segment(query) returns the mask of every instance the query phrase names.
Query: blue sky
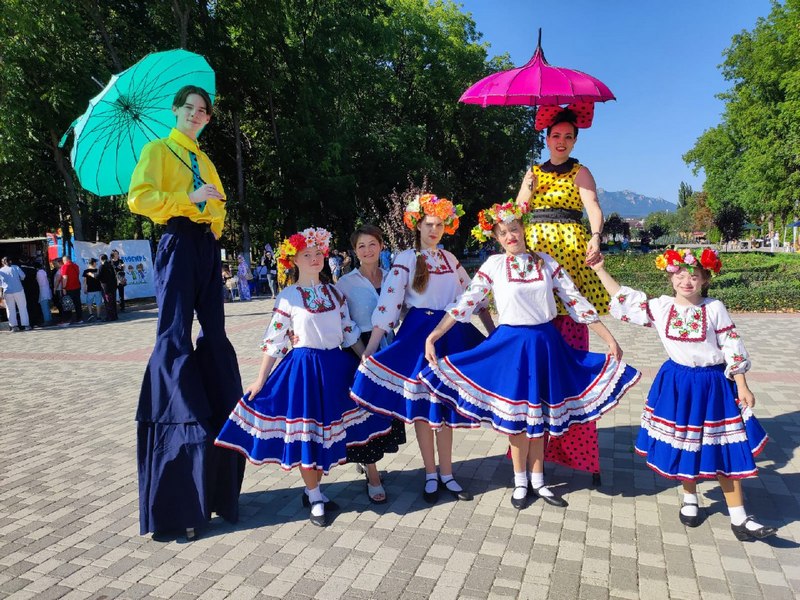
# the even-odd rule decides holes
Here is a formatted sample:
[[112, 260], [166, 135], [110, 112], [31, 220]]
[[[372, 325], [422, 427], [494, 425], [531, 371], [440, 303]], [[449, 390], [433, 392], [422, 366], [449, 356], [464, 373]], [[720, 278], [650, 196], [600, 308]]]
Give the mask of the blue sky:
[[[574, 153], [592, 172], [599, 186], [610, 191], [630, 190], [676, 203], [679, 184], [684, 180], [696, 190], [702, 189], [702, 172], [696, 178], [681, 157], [705, 130], [718, 124], [725, 105], [714, 96], [730, 88], [718, 68], [734, 34], [754, 28], [758, 18], [768, 16], [771, 6], [769, 0], [679, 0], [650, 2], [639, 0], [573, 0], [569, 2], [522, 0], [461, 0], [462, 11], [471, 13], [484, 42], [490, 43], [489, 56], [508, 53], [517, 67], [527, 62], [535, 50], [538, 27], [542, 27], [542, 47], [549, 64], [577, 69], [597, 77], [608, 85], [618, 100], [596, 105], [593, 127], [581, 132]], [[497, 106], [485, 110], [503, 110]]]

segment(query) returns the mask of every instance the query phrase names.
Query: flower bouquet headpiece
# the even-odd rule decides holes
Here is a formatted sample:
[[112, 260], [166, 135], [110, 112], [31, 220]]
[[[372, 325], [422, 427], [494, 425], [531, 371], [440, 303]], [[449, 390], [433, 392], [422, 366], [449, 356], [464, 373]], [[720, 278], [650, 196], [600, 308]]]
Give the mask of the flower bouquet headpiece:
[[444, 223], [444, 233], [451, 235], [455, 233], [459, 226], [459, 217], [464, 216], [463, 205], [455, 205], [449, 200], [445, 198], [440, 198], [432, 194], [423, 194], [415, 198], [407, 205], [403, 216], [403, 220], [405, 224], [409, 229], [414, 230], [422, 219], [427, 215], [441, 218]]
[[672, 249], [668, 249], [662, 254], [656, 257], [655, 264], [658, 269], [671, 273], [676, 273], [683, 267], [688, 271], [693, 274], [696, 267], [702, 267], [715, 275], [719, 273], [722, 267], [722, 263], [716, 251], [709, 247], [699, 250], [685, 249], [681, 251]]

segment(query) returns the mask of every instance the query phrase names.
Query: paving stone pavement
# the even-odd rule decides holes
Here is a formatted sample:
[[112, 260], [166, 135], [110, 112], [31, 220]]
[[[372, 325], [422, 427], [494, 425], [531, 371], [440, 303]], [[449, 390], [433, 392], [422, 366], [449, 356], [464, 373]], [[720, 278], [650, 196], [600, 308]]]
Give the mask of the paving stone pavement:
[[[421, 501], [422, 465], [410, 427], [408, 444], [381, 464], [391, 502], [378, 508], [367, 502], [363, 481], [352, 466], [337, 467], [326, 480], [326, 492], [343, 507], [325, 530], [310, 525], [300, 502], [300, 477], [269, 466], [247, 468], [241, 499], [241, 522], [233, 527], [216, 518], [202, 538], [192, 544], [162, 543], [138, 535], [134, 413], [144, 367], [153, 343], [156, 311], [127, 312], [115, 323], [0, 335], [0, 599], [95, 598], [247, 599], [252, 598], [332, 599], [515, 598], [778, 599], [800, 597], [800, 458], [800, 377], [797, 373], [800, 321], [797, 315], [734, 315], [755, 366], [748, 378], [758, 401], [756, 412], [772, 439], [759, 459], [760, 477], [744, 481], [748, 508], [767, 524], [780, 526], [779, 536], [766, 542], [738, 542], [731, 533], [721, 494], [715, 483], [701, 483], [698, 492], [707, 518], [698, 529], [687, 529], [678, 522], [679, 487], [655, 475], [631, 451], [645, 394], [665, 356], [654, 332], [606, 319], [632, 364], [643, 371], [643, 379], [599, 425], [603, 485], [593, 488], [589, 475], [548, 466], [547, 477], [571, 503], [565, 511], [539, 501], [519, 512], [510, 506], [512, 474], [503, 438], [488, 430], [455, 433], [454, 455], [458, 479], [475, 493], [474, 502], [441, 501], [431, 508]], [[255, 376], [260, 360], [258, 344], [273, 304], [267, 299], [226, 305], [228, 333], [237, 351], [245, 384]], [[598, 338], [592, 338], [592, 349], [603, 350]]]

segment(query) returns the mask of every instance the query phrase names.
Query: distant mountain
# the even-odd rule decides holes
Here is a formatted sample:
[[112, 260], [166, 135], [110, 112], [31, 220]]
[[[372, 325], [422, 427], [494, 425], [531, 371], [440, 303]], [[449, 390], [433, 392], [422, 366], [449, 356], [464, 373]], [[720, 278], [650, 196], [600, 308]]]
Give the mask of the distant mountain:
[[677, 209], [677, 205], [664, 199], [648, 197], [628, 190], [613, 192], [598, 188], [598, 199], [605, 218], [616, 211], [621, 217], [645, 217], [651, 213], [661, 211], [673, 211]]

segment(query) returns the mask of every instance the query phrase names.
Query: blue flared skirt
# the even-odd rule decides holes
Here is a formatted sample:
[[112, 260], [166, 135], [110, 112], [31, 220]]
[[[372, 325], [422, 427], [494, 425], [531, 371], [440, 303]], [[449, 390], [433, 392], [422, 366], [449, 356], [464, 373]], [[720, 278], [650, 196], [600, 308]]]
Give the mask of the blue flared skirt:
[[660, 369], [654, 380], [645, 405], [635, 449], [639, 455], [646, 457], [648, 466], [667, 478], [686, 480], [724, 476], [732, 478], [745, 478], [757, 474], [754, 457], [758, 455], [768, 440], [768, 436], [750, 409], [737, 401], [734, 383], [724, 376], [725, 364], [706, 367], [689, 367], [667, 360]]
[[552, 323], [519, 326], [501, 325], [480, 345], [470, 350], [440, 358], [435, 366], [428, 366], [419, 376], [432, 395], [440, 401], [451, 405], [465, 417], [479, 421], [506, 435], [525, 433], [529, 438], [542, 437], [546, 432], [553, 437], [561, 436], [574, 424], [592, 422], [615, 406], [627, 390], [639, 380], [640, 372], [608, 355], [576, 350], [569, 346]]
[[360, 408], [349, 397], [349, 388], [358, 363], [356, 356], [337, 348], [328, 350], [308, 348], [295, 348], [286, 355], [269, 376], [262, 390], [253, 398], [246, 396], [239, 401], [215, 441], [216, 445], [240, 451], [254, 464], [274, 463], [286, 470], [296, 467], [320, 470], [327, 473], [333, 466], [345, 463], [347, 447], [362, 445], [391, 431], [391, 420]]
[[[461, 415], [451, 406], [440, 402], [430, 394], [417, 375], [428, 365], [424, 353], [425, 340], [446, 313], [441, 310], [412, 308], [405, 318], [393, 342], [386, 348], [374, 354], [360, 365], [351, 389], [351, 397], [360, 405], [374, 412], [400, 419], [407, 423], [426, 421], [436, 428], [446, 425], [451, 427], [468, 428], [480, 427], [477, 422]], [[441, 355], [460, 352], [475, 347], [486, 337], [470, 323], [458, 323], [436, 343], [436, 351]]]

